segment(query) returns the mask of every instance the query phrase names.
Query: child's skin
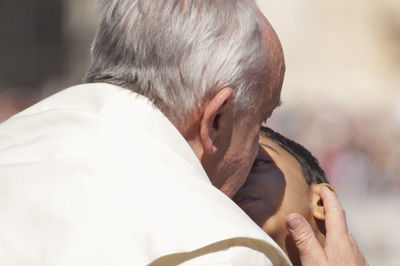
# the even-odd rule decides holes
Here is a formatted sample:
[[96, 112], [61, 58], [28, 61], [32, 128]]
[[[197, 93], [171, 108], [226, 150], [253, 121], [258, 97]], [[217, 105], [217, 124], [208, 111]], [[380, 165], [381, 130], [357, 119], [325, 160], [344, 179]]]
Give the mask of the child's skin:
[[303, 174], [302, 167], [295, 157], [279, 145], [265, 135], [261, 134], [259, 143], [260, 145], [260, 151], [253, 165], [252, 169], [246, 182], [233, 199], [262, 229], [272, 237], [283, 250], [287, 253], [293, 264], [300, 264], [297, 250], [286, 228], [285, 222], [287, 215], [294, 212], [303, 215], [309, 222], [318, 240], [323, 247], [325, 237], [324, 216], [324, 210], [320, 200], [319, 191], [322, 186], [330, 186], [325, 183], [308, 185]]

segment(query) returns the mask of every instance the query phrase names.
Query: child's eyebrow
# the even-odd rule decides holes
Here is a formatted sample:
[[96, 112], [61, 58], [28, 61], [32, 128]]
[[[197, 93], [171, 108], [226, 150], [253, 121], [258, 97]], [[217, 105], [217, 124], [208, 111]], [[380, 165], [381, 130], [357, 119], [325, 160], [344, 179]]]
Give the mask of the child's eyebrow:
[[264, 144], [260, 143], [261, 146], [268, 148], [272, 150], [276, 153], [278, 154], [278, 152], [272, 147], [266, 144]]

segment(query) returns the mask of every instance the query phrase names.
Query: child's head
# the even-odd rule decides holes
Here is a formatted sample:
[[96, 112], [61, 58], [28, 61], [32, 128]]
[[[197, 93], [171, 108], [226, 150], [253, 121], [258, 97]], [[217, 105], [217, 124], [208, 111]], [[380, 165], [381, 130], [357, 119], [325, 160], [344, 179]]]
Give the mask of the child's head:
[[299, 144], [279, 134], [268, 128], [262, 128], [260, 135], [260, 150], [258, 155], [253, 164], [252, 169], [246, 182], [234, 197], [235, 202], [266, 232], [280, 245], [283, 250], [287, 252], [293, 263], [299, 262], [296, 248], [290, 237], [285, 224], [286, 218], [289, 213], [298, 213], [304, 216], [308, 221], [312, 227], [319, 241], [323, 245], [325, 231], [324, 222], [324, 213], [319, 194], [321, 186], [328, 185], [325, 175], [318, 162], [309, 151]]

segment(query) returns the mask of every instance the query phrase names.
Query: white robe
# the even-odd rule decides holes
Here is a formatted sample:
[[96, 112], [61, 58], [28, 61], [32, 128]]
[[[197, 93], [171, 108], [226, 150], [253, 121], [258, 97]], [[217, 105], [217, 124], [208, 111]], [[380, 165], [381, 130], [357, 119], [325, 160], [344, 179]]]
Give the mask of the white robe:
[[290, 264], [281, 249], [228, 198], [211, 184], [199, 161], [185, 140], [167, 118], [144, 97], [122, 88], [107, 84], [80, 85], [66, 89], [40, 102], [0, 124], [0, 265], [62, 266], [71, 265], [173, 265], [182, 263], [186, 265], [249, 265]]

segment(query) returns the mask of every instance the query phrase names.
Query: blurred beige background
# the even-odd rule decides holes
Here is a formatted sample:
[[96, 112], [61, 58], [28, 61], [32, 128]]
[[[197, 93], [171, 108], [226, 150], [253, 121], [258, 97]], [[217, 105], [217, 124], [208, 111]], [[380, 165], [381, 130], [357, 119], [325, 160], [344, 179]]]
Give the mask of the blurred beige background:
[[[400, 0], [338, 0], [332, 1], [290, 0], [258, 0], [259, 5], [278, 33], [285, 51], [287, 71], [282, 96], [283, 104], [274, 114], [269, 124], [273, 128], [302, 143], [317, 156], [327, 173], [330, 181], [336, 189], [347, 212], [349, 226], [371, 265], [400, 265], [400, 228], [400, 163], [400, 149], [398, 144], [400, 140]], [[0, 33], [2, 37], [0, 44], [0, 122], [16, 112], [67, 86], [81, 83], [89, 62], [89, 49], [98, 21], [92, 0], [0, 0]]]

